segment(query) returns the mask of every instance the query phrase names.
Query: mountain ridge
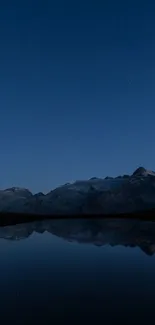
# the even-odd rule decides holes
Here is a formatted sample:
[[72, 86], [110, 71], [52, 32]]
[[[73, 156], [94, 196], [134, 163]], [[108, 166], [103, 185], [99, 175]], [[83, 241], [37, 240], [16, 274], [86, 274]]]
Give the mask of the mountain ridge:
[[67, 183], [54, 189], [46, 194], [40, 193], [33, 194], [26, 188], [13, 187], [4, 190], [0, 190], [0, 212], [11, 212], [43, 214], [96, 214], [131, 213], [140, 210], [145, 210], [155, 208], [155, 172], [148, 170], [143, 167], [139, 167], [134, 171], [132, 175], [126, 175], [114, 177], [97, 178], [93, 177], [88, 180], [78, 180], [72, 183]]

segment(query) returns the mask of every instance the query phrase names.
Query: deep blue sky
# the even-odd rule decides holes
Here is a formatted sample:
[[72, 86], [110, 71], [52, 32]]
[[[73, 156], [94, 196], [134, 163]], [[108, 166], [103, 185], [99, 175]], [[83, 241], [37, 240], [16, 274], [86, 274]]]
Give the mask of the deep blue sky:
[[93, 176], [104, 177], [108, 175], [114, 176], [119, 174], [130, 173], [140, 165], [150, 169], [155, 169], [155, 18], [155, 2], [151, 0], [145, 1], [115, 1], [80, 1], [58, 1], [8, 0], [0, 4], [0, 156], [0, 188], [11, 186], [22, 186], [30, 188], [33, 192], [42, 191], [46, 192], [58, 185], [77, 179], [86, 179]]

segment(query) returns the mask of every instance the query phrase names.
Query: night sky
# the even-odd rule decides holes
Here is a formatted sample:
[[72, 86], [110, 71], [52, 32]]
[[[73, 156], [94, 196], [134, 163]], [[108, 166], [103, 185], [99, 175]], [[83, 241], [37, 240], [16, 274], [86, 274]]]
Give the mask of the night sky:
[[61, 184], [79, 179], [86, 179], [94, 177], [116, 176], [122, 174], [132, 173], [140, 165], [150, 169], [155, 169], [155, 1], [118, 1], [84, 1], [50, 1], [8, 0], [0, 2], [0, 167], [0, 188], [15, 186], [27, 187], [34, 192], [41, 191], [46, 192]]

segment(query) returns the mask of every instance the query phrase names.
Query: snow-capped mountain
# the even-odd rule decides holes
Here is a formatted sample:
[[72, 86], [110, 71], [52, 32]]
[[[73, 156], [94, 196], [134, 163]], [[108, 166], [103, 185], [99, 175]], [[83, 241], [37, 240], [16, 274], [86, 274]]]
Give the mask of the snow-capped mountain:
[[27, 189], [17, 188], [15, 187], [0, 191], [0, 211], [25, 213], [44, 214], [99, 214], [106, 214], [131, 212], [153, 208], [155, 208], [155, 172], [149, 171], [142, 167], [140, 167], [131, 175], [119, 176], [115, 178], [109, 177], [102, 179], [94, 177], [88, 180], [82, 180], [72, 183], [68, 183], [53, 190], [45, 195], [40, 192], [34, 195]]

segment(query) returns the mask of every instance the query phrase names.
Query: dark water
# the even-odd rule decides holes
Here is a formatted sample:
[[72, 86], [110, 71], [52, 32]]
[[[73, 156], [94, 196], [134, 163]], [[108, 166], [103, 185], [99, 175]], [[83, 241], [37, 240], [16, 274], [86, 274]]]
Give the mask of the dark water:
[[0, 228], [0, 324], [73, 324], [85, 323], [120, 324], [155, 324], [155, 314], [154, 310], [155, 300], [155, 223], [126, 220], [60, 220], [56, 221], [47, 221]]

